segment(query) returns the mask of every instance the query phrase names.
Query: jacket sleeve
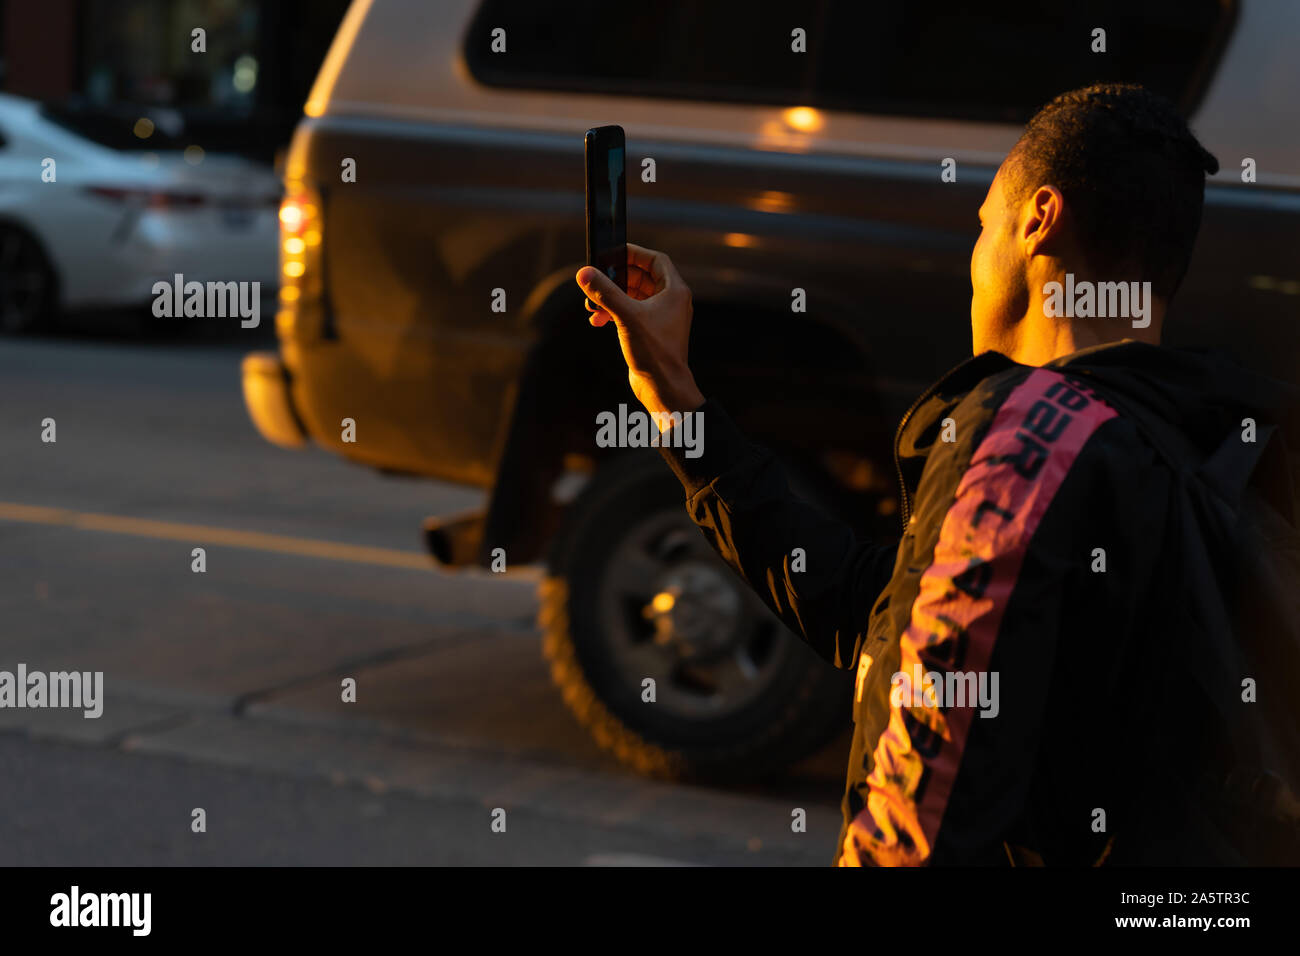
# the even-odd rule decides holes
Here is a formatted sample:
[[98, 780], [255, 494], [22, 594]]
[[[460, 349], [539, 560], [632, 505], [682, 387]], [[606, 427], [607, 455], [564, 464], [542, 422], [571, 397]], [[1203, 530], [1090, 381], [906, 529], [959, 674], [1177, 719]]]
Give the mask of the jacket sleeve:
[[709, 399], [698, 410], [703, 426], [698, 457], [690, 457], [686, 448], [663, 446], [661, 452], [685, 488], [688, 513], [717, 552], [788, 626], [825, 659], [841, 669], [855, 667], [873, 604], [890, 577], [897, 546], [859, 541], [849, 527], [792, 494], [782, 468], [769, 450], [749, 442], [718, 403]]

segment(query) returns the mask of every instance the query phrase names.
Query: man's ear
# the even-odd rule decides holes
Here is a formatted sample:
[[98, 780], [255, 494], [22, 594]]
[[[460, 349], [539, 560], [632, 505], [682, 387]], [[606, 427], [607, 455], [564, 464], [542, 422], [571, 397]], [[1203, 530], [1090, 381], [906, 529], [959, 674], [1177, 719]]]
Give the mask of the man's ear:
[[1021, 227], [1021, 239], [1026, 245], [1027, 256], [1044, 253], [1059, 245], [1064, 232], [1065, 204], [1063, 195], [1054, 185], [1043, 185], [1038, 188], [1027, 203]]

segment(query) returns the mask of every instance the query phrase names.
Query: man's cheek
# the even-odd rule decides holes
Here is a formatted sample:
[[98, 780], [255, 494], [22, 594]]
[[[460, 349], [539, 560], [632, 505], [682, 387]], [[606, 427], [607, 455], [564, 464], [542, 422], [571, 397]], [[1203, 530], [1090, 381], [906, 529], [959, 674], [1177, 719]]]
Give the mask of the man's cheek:
[[984, 238], [982, 232], [972, 250], [970, 261], [970, 273], [973, 286], [977, 284], [980, 268], [980, 264], [983, 257], [983, 248]]

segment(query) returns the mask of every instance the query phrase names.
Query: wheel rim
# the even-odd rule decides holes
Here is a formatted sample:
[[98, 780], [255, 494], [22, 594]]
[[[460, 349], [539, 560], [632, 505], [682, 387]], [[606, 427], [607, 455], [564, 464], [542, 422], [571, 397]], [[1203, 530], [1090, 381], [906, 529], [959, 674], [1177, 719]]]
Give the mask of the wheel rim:
[[655, 680], [655, 705], [673, 716], [697, 720], [722, 718], [740, 711], [767, 692], [781, 674], [792, 639], [732, 571], [715, 556], [698, 531], [676, 508], [655, 513], [632, 526], [613, 551], [599, 581], [599, 620], [616, 672], [640, 696], [646, 677]]
[[18, 331], [31, 327], [39, 318], [49, 292], [49, 276], [43, 257], [32, 241], [19, 232], [11, 229], [0, 231], [0, 329], [7, 331]]

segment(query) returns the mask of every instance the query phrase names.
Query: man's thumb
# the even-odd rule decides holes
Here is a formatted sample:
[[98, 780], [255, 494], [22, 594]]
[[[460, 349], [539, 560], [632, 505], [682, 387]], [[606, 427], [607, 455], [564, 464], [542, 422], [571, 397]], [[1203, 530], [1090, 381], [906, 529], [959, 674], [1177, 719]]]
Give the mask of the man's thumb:
[[620, 317], [626, 316], [628, 310], [627, 306], [633, 302], [613, 281], [594, 267], [586, 266], [579, 270], [575, 278], [587, 297], [596, 306]]

